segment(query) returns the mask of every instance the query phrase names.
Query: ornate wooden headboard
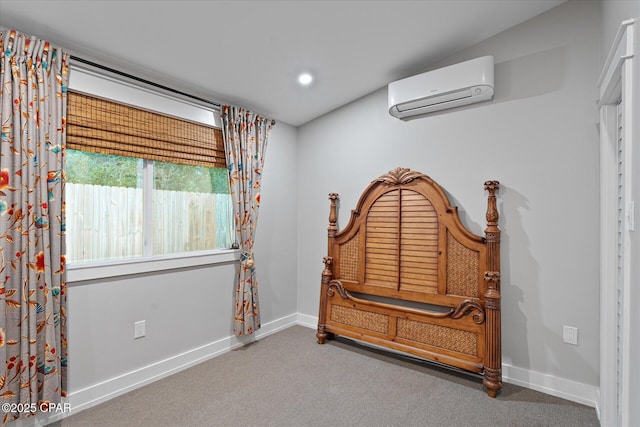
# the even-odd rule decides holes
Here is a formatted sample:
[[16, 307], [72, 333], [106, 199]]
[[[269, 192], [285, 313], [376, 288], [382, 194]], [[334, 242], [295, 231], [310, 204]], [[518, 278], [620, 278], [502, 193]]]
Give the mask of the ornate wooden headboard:
[[337, 232], [336, 192], [329, 195], [331, 201], [328, 234], [328, 255], [324, 258], [317, 337], [319, 344], [336, 334], [371, 343], [481, 374], [489, 396], [495, 397], [502, 385], [501, 368], [500, 265], [500, 234], [495, 194], [500, 184], [496, 181], [487, 181], [484, 188], [489, 192], [485, 238], [474, 235], [460, 221], [456, 207], [451, 206], [443, 189], [427, 175], [407, 169], [397, 168], [373, 181], [361, 196], [346, 228]]

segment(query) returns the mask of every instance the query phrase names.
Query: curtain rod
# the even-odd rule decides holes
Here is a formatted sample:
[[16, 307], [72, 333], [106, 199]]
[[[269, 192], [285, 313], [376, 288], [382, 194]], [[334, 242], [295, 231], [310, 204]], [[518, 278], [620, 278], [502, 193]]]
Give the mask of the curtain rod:
[[[212, 105], [218, 108], [221, 108], [221, 104], [193, 95], [141, 78], [115, 69], [103, 65], [72, 55], [71, 54], [70, 59], [108, 72], [152, 86], [179, 95], [208, 104]], [[275, 120], [271, 121], [272, 126], [276, 124]]]

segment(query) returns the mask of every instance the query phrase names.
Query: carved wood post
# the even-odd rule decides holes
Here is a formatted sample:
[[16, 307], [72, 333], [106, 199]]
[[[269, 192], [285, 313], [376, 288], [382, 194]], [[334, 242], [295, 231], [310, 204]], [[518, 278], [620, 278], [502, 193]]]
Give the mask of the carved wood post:
[[338, 193], [329, 193], [330, 207], [328, 234], [328, 256], [324, 257], [323, 261], [325, 265], [322, 275], [320, 299], [317, 334], [316, 334], [318, 343], [323, 344], [328, 335], [326, 331], [326, 326], [327, 294], [329, 283], [333, 278], [333, 274], [331, 266], [333, 259], [332, 257], [335, 237], [337, 230], [337, 220], [336, 201], [338, 198]]
[[323, 344], [328, 335], [326, 331], [326, 319], [327, 303], [329, 284], [333, 278], [333, 274], [330, 267], [333, 259], [330, 257], [324, 257], [323, 260], [325, 267], [322, 273], [321, 291], [320, 298], [318, 321], [318, 325], [316, 337], [319, 344]]
[[499, 187], [499, 181], [486, 181], [485, 188], [489, 193], [486, 217], [487, 221], [487, 227], [485, 231], [487, 246], [487, 270], [484, 274], [484, 279], [487, 283], [487, 290], [484, 296], [485, 300], [486, 322], [486, 343], [484, 373], [483, 383], [490, 397], [495, 397], [502, 386], [501, 351], [501, 305], [500, 282], [500, 230], [498, 226], [498, 220], [499, 216], [496, 204], [496, 198], [495, 194]]

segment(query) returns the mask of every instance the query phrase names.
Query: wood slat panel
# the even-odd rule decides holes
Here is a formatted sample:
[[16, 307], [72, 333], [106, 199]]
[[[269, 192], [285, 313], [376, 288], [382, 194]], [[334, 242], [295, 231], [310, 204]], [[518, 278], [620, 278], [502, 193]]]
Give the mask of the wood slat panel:
[[[381, 199], [376, 202], [376, 204], [369, 210], [377, 210], [389, 208], [395, 208], [397, 207], [397, 202], [393, 200], [389, 199]], [[395, 209], [391, 210], [395, 211]]]
[[375, 268], [371, 268], [371, 271], [388, 272], [397, 272], [397, 264], [391, 262], [387, 262], [387, 263], [383, 260], [376, 260]]
[[424, 286], [427, 287], [437, 286], [437, 276], [434, 276], [430, 277], [426, 277], [418, 279], [416, 278], [404, 278], [401, 285], [403, 286], [408, 285]]
[[404, 253], [406, 251], [426, 251], [433, 250], [437, 249], [438, 241], [430, 238], [428, 239], [402, 239], [401, 247]]
[[[397, 250], [395, 248], [392, 250], [376, 248], [372, 249], [367, 252], [367, 256], [374, 255], [385, 255], [383, 256], [390, 255], [395, 255], [397, 254]], [[396, 259], [397, 261], [397, 256]]]
[[436, 222], [437, 224], [437, 216], [423, 215], [425, 216], [419, 217], [414, 217], [404, 218], [403, 221], [405, 224], [418, 223], [424, 223], [426, 222], [431, 223]]
[[398, 264], [397, 257], [396, 253], [389, 253], [385, 254], [377, 254], [380, 256], [376, 256], [376, 254], [370, 254], [366, 257], [367, 265], [367, 270], [371, 268], [376, 268], [377, 265], [386, 265], [384, 264], [396, 265]]
[[[433, 225], [429, 226], [424, 223], [411, 223], [404, 221], [403, 222], [403, 231], [406, 233], [414, 233], [422, 235], [428, 235], [432, 234], [424, 227], [428, 227], [430, 228], [435, 226]], [[436, 221], [432, 223], [436, 224], [438, 222]]]
[[374, 235], [371, 239], [371, 247], [374, 247], [373, 244], [376, 247], [396, 247], [397, 245], [397, 239], [395, 240], [392, 238], [386, 237], [389, 235], [385, 235], [385, 237], [377, 237]]
[[390, 221], [397, 223], [398, 219], [398, 216], [385, 211], [376, 211], [368, 213], [368, 218], [372, 219], [375, 221], [389, 222]]
[[414, 256], [421, 258], [422, 258], [426, 257], [431, 259], [432, 258], [437, 256], [437, 247], [433, 245], [432, 249], [433, 247], [435, 254], [431, 254], [431, 256], [427, 256], [429, 255], [424, 251], [419, 250], [419, 248], [411, 248], [416, 250], [409, 250], [403, 249], [402, 254], [403, 254], [403, 258], [407, 257]]
[[387, 215], [391, 217], [398, 217], [395, 215], [397, 207], [392, 206], [383, 206], [379, 207], [376, 207], [371, 209], [369, 213], [370, 215], [373, 214], [373, 216], [385, 216]]
[[397, 282], [397, 278], [395, 272], [391, 272], [378, 269], [369, 269], [368, 273], [368, 277], [372, 282], [376, 281], [391, 282], [394, 284]]
[[427, 268], [423, 266], [407, 266], [403, 263], [401, 263], [401, 266], [404, 272], [417, 274], [421, 274], [437, 275], [437, 267]]
[[422, 267], [430, 269], [437, 271], [437, 260], [435, 259], [425, 259], [421, 261], [418, 262], [414, 261], [408, 261], [403, 257], [401, 261], [401, 265], [403, 266], [412, 267]]
[[373, 249], [391, 249], [395, 250], [397, 246], [398, 245], [393, 245], [381, 243], [373, 242], [373, 243], [368, 244], [367, 249], [375, 248]]
[[438, 264], [434, 262], [435, 263], [414, 263], [416, 262], [408, 263], [402, 262], [399, 264], [403, 267], [402, 268], [408, 271], [413, 271], [411, 270], [415, 269], [415, 271], [429, 271], [433, 270], [434, 271], [438, 271]]
[[413, 247], [418, 247], [422, 246], [431, 247], [437, 247], [438, 243], [438, 239], [432, 236], [426, 235], [423, 239], [415, 235], [411, 234], [410, 237], [403, 238], [401, 243], [403, 249], [413, 250]]
[[422, 260], [429, 259], [434, 259], [437, 254], [437, 245], [423, 246], [418, 246], [414, 245], [409, 247], [402, 246], [402, 258], [411, 261], [418, 262]]
[[369, 221], [367, 225], [367, 228], [369, 231], [376, 230], [380, 229], [382, 231], [390, 229], [397, 229], [396, 223], [392, 223], [388, 221], [387, 222], [383, 222]]
[[424, 196], [414, 191], [410, 193], [403, 194], [403, 201], [409, 202], [416, 201], [422, 202], [424, 198]]
[[438, 227], [437, 214], [432, 204], [421, 194], [408, 190], [402, 192], [401, 222], [401, 238], [400, 289], [427, 292], [431, 293], [437, 290], [438, 270]]
[[423, 195], [413, 191], [404, 189], [401, 194], [398, 189], [380, 196], [371, 206], [367, 216], [367, 229], [365, 243], [365, 283], [372, 285], [388, 287], [397, 286], [399, 281], [401, 290], [405, 287], [411, 290], [433, 293], [437, 289], [438, 271], [438, 244], [439, 232], [437, 215], [431, 203]]
[[404, 204], [404, 199], [402, 208], [403, 212], [408, 212], [423, 213], [426, 206], [422, 203], [415, 202], [405, 203]]
[[367, 224], [365, 240], [365, 282], [388, 287], [397, 286], [398, 270], [398, 205], [399, 191], [395, 190], [384, 194], [375, 201], [370, 208], [367, 217]]
[[414, 280], [437, 280], [438, 275], [436, 271], [430, 270], [432, 271], [406, 271], [403, 269], [403, 273], [402, 280], [404, 281], [416, 279]]

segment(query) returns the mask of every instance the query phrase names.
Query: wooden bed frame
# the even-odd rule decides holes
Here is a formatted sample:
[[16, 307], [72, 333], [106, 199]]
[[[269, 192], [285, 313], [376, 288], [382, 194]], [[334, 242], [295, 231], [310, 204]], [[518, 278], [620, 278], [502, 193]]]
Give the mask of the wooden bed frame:
[[338, 233], [336, 205], [338, 194], [331, 192], [328, 234], [328, 255], [324, 258], [317, 334], [318, 344], [337, 334], [484, 375], [483, 383], [489, 396], [495, 397], [501, 387], [500, 234], [495, 194], [499, 187], [498, 181], [485, 181], [485, 188], [488, 192], [487, 225], [484, 238], [473, 234], [461, 224], [456, 207], [451, 206], [443, 189], [427, 175], [407, 169], [397, 168], [373, 181], [361, 196], [346, 228]]

